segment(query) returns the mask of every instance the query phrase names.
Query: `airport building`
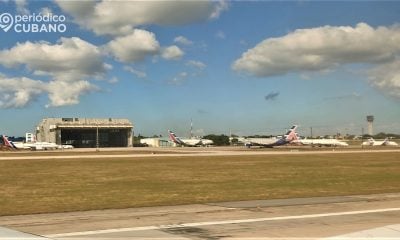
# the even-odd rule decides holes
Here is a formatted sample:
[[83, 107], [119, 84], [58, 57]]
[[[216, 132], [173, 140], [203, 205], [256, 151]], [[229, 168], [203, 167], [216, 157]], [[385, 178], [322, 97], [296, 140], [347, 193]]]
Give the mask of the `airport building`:
[[165, 138], [143, 138], [145, 139], [140, 139], [140, 143], [143, 144], [144, 144], [150, 147], [176, 147], [176, 144], [172, 142]]
[[39, 124], [36, 129], [36, 139], [40, 142], [49, 142], [61, 145], [72, 145], [77, 148], [113, 147], [132, 147], [133, 125], [128, 119], [120, 119], [108, 118], [104, 119], [90, 118], [45, 118]]

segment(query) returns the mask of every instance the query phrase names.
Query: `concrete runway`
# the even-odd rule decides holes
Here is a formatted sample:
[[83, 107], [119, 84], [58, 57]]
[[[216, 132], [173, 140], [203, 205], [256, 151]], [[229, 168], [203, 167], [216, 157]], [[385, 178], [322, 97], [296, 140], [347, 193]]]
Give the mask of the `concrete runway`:
[[360, 239], [368, 237], [378, 239], [390, 237], [390, 239], [400, 239], [400, 194], [381, 194], [373, 195], [306, 198], [215, 203], [159, 207], [136, 208], [115, 210], [105, 210], [63, 213], [0, 217], [0, 225], [21, 231], [54, 239], [279, 239], [296, 238], [317, 239], [335, 237], [339, 239], [346, 239], [351, 236]]
[[[33, 160], [38, 159], [70, 159], [79, 158], [83, 159], [94, 158], [124, 158], [165, 157], [194, 156], [234, 156], [267, 155], [293, 155], [316, 154], [331, 154], [354, 153], [378, 153], [393, 152], [400, 153], [400, 148], [391, 148], [387, 149], [383, 148], [370, 148], [366, 149], [356, 148], [327, 148], [311, 149], [307, 147], [303, 148], [253, 149], [249, 149], [238, 147], [212, 147], [208, 148], [142, 148], [138, 149], [126, 148], [106, 148], [96, 152], [94, 148], [86, 151], [81, 149], [51, 151], [33, 152], [25, 151], [6, 153], [0, 156], [0, 161], [5, 160], [22, 160], [29, 159]], [[116, 151], [112, 153], [111, 151]]]

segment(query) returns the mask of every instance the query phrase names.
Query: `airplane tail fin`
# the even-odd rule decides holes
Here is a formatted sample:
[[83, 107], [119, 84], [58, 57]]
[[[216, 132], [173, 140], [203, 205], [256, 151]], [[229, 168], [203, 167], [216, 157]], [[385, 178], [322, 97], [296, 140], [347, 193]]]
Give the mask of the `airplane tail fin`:
[[298, 125], [293, 125], [284, 136], [285, 140], [289, 142], [296, 140], [298, 140], [298, 137], [296, 132], [297, 126]]
[[383, 145], [387, 145], [389, 142], [389, 140], [387, 136], [383, 141]]
[[175, 135], [175, 133], [170, 130], [168, 130], [170, 140], [175, 143], [180, 144], [182, 144], [181, 140]]
[[18, 149], [17, 148], [12, 141], [9, 141], [7, 137], [3, 135], [2, 138], [4, 146], [14, 149]]

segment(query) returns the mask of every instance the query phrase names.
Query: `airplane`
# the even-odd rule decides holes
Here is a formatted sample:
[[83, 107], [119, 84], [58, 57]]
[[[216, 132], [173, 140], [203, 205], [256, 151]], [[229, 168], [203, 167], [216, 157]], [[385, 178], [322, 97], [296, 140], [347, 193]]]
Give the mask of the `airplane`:
[[7, 147], [14, 149], [34, 150], [46, 150], [65, 149], [71, 149], [74, 147], [71, 145], [58, 145], [54, 143], [44, 142], [33, 142], [29, 143], [17, 142], [10, 141], [6, 136], [2, 136], [3, 144]]
[[208, 139], [198, 139], [194, 138], [188, 139], [182, 139], [176, 136], [177, 135], [170, 130], [168, 130], [170, 140], [175, 143], [182, 146], [208, 146], [213, 144], [213, 141]]
[[285, 145], [297, 139], [296, 131], [297, 127], [297, 125], [293, 125], [288, 131], [285, 135], [279, 138], [249, 138], [245, 139], [245, 145], [249, 148], [252, 146], [268, 147], [271, 148], [277, 146]]
[[349, 146], [349, 144], [343, 141], [340, 141], [336, 139], [299, 139], [295, 141], [303, 145], [322, 146], [343, 146]]
[[362, 146], [398, 146], [398, 144], [397, 143], [393, 141], [389, 141], [388, 138], [386, 138], [382, 141], [377, 141], [372, 138], [369, 138], [371, 139], [367, 139], [369, 140], [364, 142], [363, 141]]
[[205, 146], [209, 146], [214, 144], [213, 140], [207, 139], [201, 139], [202, 145]]

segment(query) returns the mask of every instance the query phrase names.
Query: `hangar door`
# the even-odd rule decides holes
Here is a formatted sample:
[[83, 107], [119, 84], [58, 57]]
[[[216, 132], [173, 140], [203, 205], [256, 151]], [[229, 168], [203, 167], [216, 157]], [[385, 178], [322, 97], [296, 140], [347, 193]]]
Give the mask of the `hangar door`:
[[127, 147], [128, 143], [128, 131], [130, 130], [124, 129], [99, 129], [97, 134], [97, 129], [61, 129], [61, 140], [62, 144], [67, 144], [72, 145], [77, 148], [95, 148], [97, 145], [97, 141], [99, 147]]

